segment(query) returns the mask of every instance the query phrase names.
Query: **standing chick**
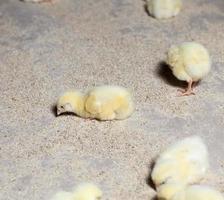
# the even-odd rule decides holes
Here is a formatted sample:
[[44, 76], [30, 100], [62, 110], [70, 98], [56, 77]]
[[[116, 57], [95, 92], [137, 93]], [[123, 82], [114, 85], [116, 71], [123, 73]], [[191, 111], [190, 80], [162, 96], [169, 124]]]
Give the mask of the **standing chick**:
[[179, 183], [186, 184], [198, 182], [202, 178], [209, 166], [208, 155], [207, 149], [201, 138], [196, 136], [192, 136], [178, 142], [171, 146], [164, 152], [160, 155], [156, 161], [154, 168], [151, 175], [152, 179], [156, 186], [158, 186], [167, 183]]
[[183, 93], [179, 96], [184, 96], [194, 94], [192, 87], [193, 82], [197, 82], [203, 78], [209, 73], [211, 66], [211, 60], [208, 52], [206, 48], [200, 44], [193, 42], [185, 42], [178, 46], [172, 46], [168, 51], [167, 59], [166, 61], [173, 73], [175, 77], [179, 79], [180, 80], [189, 82], [188, 83], [188, 87], [184, 90], [179, 90]]
[[130, 93], [125, 88], [117, 86], [111, 86], [108, 85], [96, 87], [91, 90], [85, 94], [83, 94], [76, 90], [69, 92], [67, 92], [59, 98], [57, 105], [57, 114], [59, 115], [66, 112], [72, 112], [84, 118], [93, 118], [103, 120], [124, 119], [128, 117], [133, 113], [134, 109], [134, 104]]
[[180, 12], [182, 5], [182, 0], [147, 0], [147, 8], [150, 14], [156, 18], [161, 19], [170, 18], [175, 16]]
[[101, 199], [102, 195], [102, 191], [95, 185], [89, 183], [85, 183], [80, 185], [72, 192], [67, 192], [61, 191], [63, 192], [59, 192], [50, 200], [97, 200]]
[[162, 185], [158, 188], [157, 193], [158, 200], [224, 200], [224, 198], [222, 194], [214, 189], [210, 187], [201, 185], [192, 185], [186, 186], [188, 185], [179, 184], [175, 183], [177, 184], [166, 184]]

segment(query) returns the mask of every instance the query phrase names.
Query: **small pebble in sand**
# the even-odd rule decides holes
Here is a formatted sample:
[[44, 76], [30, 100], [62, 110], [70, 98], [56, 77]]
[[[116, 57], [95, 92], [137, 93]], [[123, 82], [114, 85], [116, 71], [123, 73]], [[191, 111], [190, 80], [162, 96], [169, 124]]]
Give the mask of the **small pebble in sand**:
[[173, 73], [176, 78], [182, 81], [187, 81], [188, 85], [187, 89], [182, 90], [178, 90], [181, 92], [180, 96], [183, 96], [190, 95], [194, 94], [192, 87], [193, 83], [197, 82], [206, 76], [209, 72], [211, 68], [211, 61], [208, 50], [203, 46], [202, 45], [195, 42], [186, 42], [176, 46], [172, 46], [168, 51], [167, 59], [166, 61]]
[[102, 196], [102, 192], [96, 185], [88, 183], [84, 183], [75, 188], [73, 192], [69, 192], [61, 191], [55, 194], [55, 196], [50, 200], [100, 200]]
[[170, 18], [175, 16], [180, 12], [182, 5], [182, 0], [146, 0], [146, 3], [149, 14], [154, 17], [158, 19], [163, 19]]
[[128, 117], [133, 113], [134, 109], [134, 104], [130, 92], [126, 89], [122, 87], [116, 86], [104, 85], [106, 86], [102, 86], [96, 87], [84, 94], [77, 90], [67, 92], [60, 97], [57, 103], [57, 115], [68, 112], [74, 113], [81, 117], [86, 118], [94, 118], [100, 120], [124, 119]]
[[163, 184], [172, 183], [177, 183], [186, 184], [195, 183], [201, 180], [204, 176], [209, 166], [208, 155], [207, 148], [200, 137], [196, 136], [192, 136], [179, 141], [172, 145], [160, 155], [156, 161], [154, 168], [151, 175], [153, 181], [156, 186], [157, 187]]
[[218, 191], [208, 186], [200, 185], [182, 185], [178, 183], [174, 183], [172, 184], [165, 184], [159, 187], [159, 188], [157, 191], [157, 196], [159, 200], [224, 200], [224, 198], [222, 194]]

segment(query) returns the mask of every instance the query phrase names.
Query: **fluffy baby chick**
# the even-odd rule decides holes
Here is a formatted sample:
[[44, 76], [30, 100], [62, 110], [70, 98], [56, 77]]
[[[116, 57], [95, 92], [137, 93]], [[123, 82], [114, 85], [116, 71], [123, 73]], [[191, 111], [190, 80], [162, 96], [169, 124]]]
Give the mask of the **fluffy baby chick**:
[[73, 193], [69, 192], [61, 191], [57, 193], [53, 196], [54, 197], [50, 199], [52, 200], [74, 200], [74, 198]]
[[67, 92], [59, 98], [57, 105], [57, 114], [59, 115], [66, 112], [72, 112], [84, 118], [93, 118], [103, 120], [124, 119], [128, 117], [133, 113], [134, 109], [134, 104], [130, 93], [125, 88], [117, 86], [111, 86], [108, 85], [96, 87], [91, 90], [85, 94], [81, 93], [81, 92], [76, 90], [69, 92]]
[[90, 183], [80, 184], [73, 192], [60, 192], [55, 195], [51, 200], [97, 200], [101, 199], [102, 195], [102, 191], [95, 185]]
[[180, 183], [185, 184], [198, 182], [202, 178], [209, 166], [208, 157], [208, 152], [206, 147], [201, 138], [196, 136], [192, 136], [182, 140], [172, 145], [164, 152], [157, 159], [153, 170], [151, 176], [156, 186], [161, 185], [165, 183]]
[[174, 196], [171, 200], [224, 200], [224, 198], [222, 194], [218, 191], [212, 188], [207, 186], [197, 185], [191, 185], [193, 186], [188, 186], [183, 190], [181, 190], [176, 194]]
[[147, 8], [150, 14], [156, 18], [161, 19], [170, 18], [175, 16], [180, 12], [182, 5], [182, 0], [147, 0]]
[[81, 185], [76, 188], [73, 194], [74, 196], [74, 200], [96, 200], [101, 199], [102, 195], [102, 191], [95, 185], [88, 183], [86, 183]]
[[184, 96], [194, 94], [192, 87], [193, 82], [197, 82], [203, 78], [209, 73], [211, 66], [211, 60], [208, 52], [206, 48], [200, 44], [199, 44], [195, 42], [185, 42], [178, 46], [172, 46], [168, 51], [167, 59], [166, 61], [173, 73], [176, 78], [182, 81], [187, 81], [188, 85], [187, 89], [180, 91], [182, 92], [181, 96]]
[[210, 187], [201, 185], [194, 185], [186, 186], [182, 184], [164, 184], [159, 187], [157, 191], [157, 196], [159, 200], [224, 200], [224, 198], [221, 193]]

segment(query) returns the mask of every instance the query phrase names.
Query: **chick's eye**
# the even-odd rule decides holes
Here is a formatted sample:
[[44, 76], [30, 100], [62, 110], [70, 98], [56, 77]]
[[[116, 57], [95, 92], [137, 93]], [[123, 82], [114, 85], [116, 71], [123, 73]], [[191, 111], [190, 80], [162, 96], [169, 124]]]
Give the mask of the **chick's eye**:
[[65, 107], [61, 106], [59, 107], [62, 109]]

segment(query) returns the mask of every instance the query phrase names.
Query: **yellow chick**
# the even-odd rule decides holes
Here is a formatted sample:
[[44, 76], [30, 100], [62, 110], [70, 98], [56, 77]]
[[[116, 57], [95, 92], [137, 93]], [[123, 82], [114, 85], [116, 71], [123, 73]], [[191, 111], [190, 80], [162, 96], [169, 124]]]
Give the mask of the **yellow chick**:
[[57, 103], [57, 114], [60, 115], [61, 113], [70, 112], [74, 113], [81, 117], [86, 118], [93, 118], [103, 120], [124, 119], [128, 117], [133, 113], [134, 109], [134, 105], [131, 94], [125, 88], [117, 86], [112, 86], [107, 85], [103, 86], [96, 87], [91, 90], [85, 94], [83, 94], [79, 91], [75, 90], [70, 92], [66, 92], [65, 94], [60, 97]]
[[193, 186], [188, 186], [183, 190], [181, 190], [176, 194], [174, 196], [171, 200], [224, 200], [224, 198], [222, 194], [218, 191], [212, 188], [207, 186], [197, 185], [191, 185]]
[[183, 93], [179, 96], [184, 96], [194, 94], [192, 87], [193, 82], [197, 82], [203, 78], [209, 73], [211, 66], [211, 61], [208, 50], [203, 46], [202, 45], [195, 42], [185, 42], [178, 46], [173, 46], [168, 50], [167, 59], [166, 61], [173, 73], [176, 78], [182, 81], [184, 81], [188, 82], [188, 87], [184, 90], [179, 90]]
[[201, 185], [191, 185], [189, 186], [181, 184], [177, 184], [172, 183], [174, 184], [165, 184], [160, 186], [157, 191], [157, 196], [159, 200], [224, 200], [224, 198], [222, 194], [214, 189], [210, 187]]
[[80, 185], [72, 192], [67, 192], [61, 191], [63, 192], [59, 192], [50, 200], [97, 200], [101, 199], [102, 195], [102, 191], [95, 185], [90, 183], [85, 183]]
[[50, 199], [52, 200], [74, 200], [74, 198], [73, 193], [69, 192], [62, 191], [58, 192], [53, 196], [54, 197]]
[[96, 200], [101, 199], [102, 195], [102, 192], [96, 185], [88, 183], [84, 183], [86, 184], [82, 184], [77, 187], [73, 193], [74, 198], [72, 199], [75, 200]]
[[180, 11], [182, 6], [182, 0], [147, 0], [147, 8], [150, 14], [151, 15], [156, 18], [160, 19], [164, 19], [173, 17], [177, 15]]
[[152, 171], [151, 177], [155, 184], [157, 186], [161, 185], [165, 183], [176, 183], [176, 182], [184, 184], [193, 183], [197, 182], [202, 179], [209, 166], [208, 155], [207, 148], [200, 137], [196, 136], [192, 136], [184, 139], [172, 145], [164, 152], [160, 155], [156, 161], [154, 168]]

